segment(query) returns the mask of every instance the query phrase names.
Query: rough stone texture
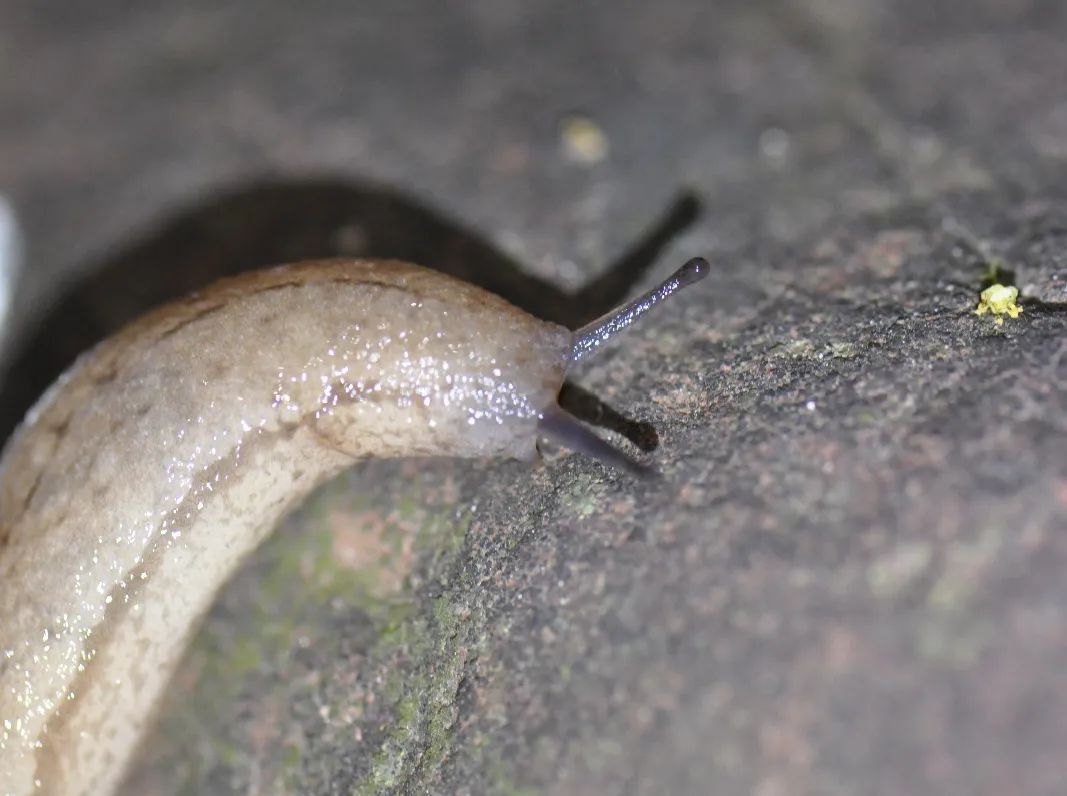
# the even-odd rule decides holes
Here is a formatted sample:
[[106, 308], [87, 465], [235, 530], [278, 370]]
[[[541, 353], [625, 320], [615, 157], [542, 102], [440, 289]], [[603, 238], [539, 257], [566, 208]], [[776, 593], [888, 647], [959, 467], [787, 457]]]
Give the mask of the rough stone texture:
[[[1067, 308], [1067, 6], [1058, 0], [817, 0], [621, 2], [314, 4], [51, 4], [14, 0], [0, 8], [0, 184], [25, 223], [30, 266], [17, 303], [15, 365], [3, 383], [5, 420], [78, 349], [148, 303], [226, 270], [333, 251], [406, 256], [489, 284], [538, 314], [577, 323], [644, 285], [690, 254], [708, 254], [718, 273], [573, 376], [584, 388], [648, 427], [614, 423], [653, 451], [664, 479], [639, 483], [552, 448], [544, 466], [439, 462], [368, 463], [324, 490], [289, 522], [226, 590], [194, 646], [128, 789], [130, 793], [781, 794], [1061, 793], [1067, 772]], [[1024, 314], [999, 326], [972, 311], [992, 269], [1022, 289]], [[567, 137], [574, 114], [594, 120], [607, 138], [602, 162]], [[680, 195], [681, 203], [635, 257], [622, 257]], [[699, 196], [703, 212], [684, 233], [688, 191]]]

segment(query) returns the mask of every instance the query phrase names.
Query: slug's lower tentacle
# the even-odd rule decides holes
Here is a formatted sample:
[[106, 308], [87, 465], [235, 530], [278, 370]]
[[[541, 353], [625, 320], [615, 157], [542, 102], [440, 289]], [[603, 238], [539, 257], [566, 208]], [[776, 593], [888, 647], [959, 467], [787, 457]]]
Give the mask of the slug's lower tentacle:
[[608, 466], [617, 468], [638, 476], [646, 477], [655, 474], [654, 469], [631, 458], [626, 453], [610, 444], [557, 405], [551, 405], [542, 411], [539, 419], [538, 430], [544, 436], [572, 450], [597, 460]]

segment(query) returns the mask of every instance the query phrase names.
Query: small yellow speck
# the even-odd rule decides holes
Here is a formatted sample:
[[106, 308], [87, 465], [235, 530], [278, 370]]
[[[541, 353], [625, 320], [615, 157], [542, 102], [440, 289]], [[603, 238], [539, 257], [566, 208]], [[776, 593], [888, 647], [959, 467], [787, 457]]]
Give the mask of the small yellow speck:
[[1019, 293], [1018, 287], [1008, 286], [997, 283], [983, 290], [980, 295], [980, 301], [974, 312], [980, 316], [989, 313], [995, 316], [995, 322], [998, 326], [1003, 325], [1004, 321], [1003, 315], [1007, 315], [1013, 319], [1018, 317], [1023, 308], [1017, 304]]
[[602, 128], [589, 118], [581, 116], [571, 116], [562, 120], [560, 127], [560, 133], [565, 152], [574, 161], [588, 165], [599, 163], [607, 157], [609, 147], [607, 137]]

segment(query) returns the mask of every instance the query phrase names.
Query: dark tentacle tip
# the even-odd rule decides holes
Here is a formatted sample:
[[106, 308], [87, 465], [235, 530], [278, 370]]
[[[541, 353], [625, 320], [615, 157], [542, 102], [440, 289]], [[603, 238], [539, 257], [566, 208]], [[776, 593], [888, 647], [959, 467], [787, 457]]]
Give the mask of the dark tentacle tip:
[[682, 286], [688, 286], [706, 277], [710, 270], [710, 264], [704, 257], [693, 257], [681, 266], [676, 274]]

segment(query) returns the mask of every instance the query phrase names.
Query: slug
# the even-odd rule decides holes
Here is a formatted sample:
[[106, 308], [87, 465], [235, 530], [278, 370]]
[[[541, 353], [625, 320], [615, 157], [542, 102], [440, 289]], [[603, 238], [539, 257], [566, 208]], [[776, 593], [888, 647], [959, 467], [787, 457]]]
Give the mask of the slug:
[[0, 458], [0, 794], [104, 795], [115, 789], [189, 638], [217, 592], [241, 562], [312, 489], [356, 460], [368, 457], [448, 456], [533, 458], [538, 434], [632, 472], [643, 468], [560, 409], [555, 399], [568, 369], [661, 300], [707, 273], [707, 261], [696, 257], [654, 290], [576, 332], [538, 320], [488, 292], [434, 271], [395, 261], [337, 260], [305, 262], [230, 278], [139, 319], [80, 358], [33, 407]]

